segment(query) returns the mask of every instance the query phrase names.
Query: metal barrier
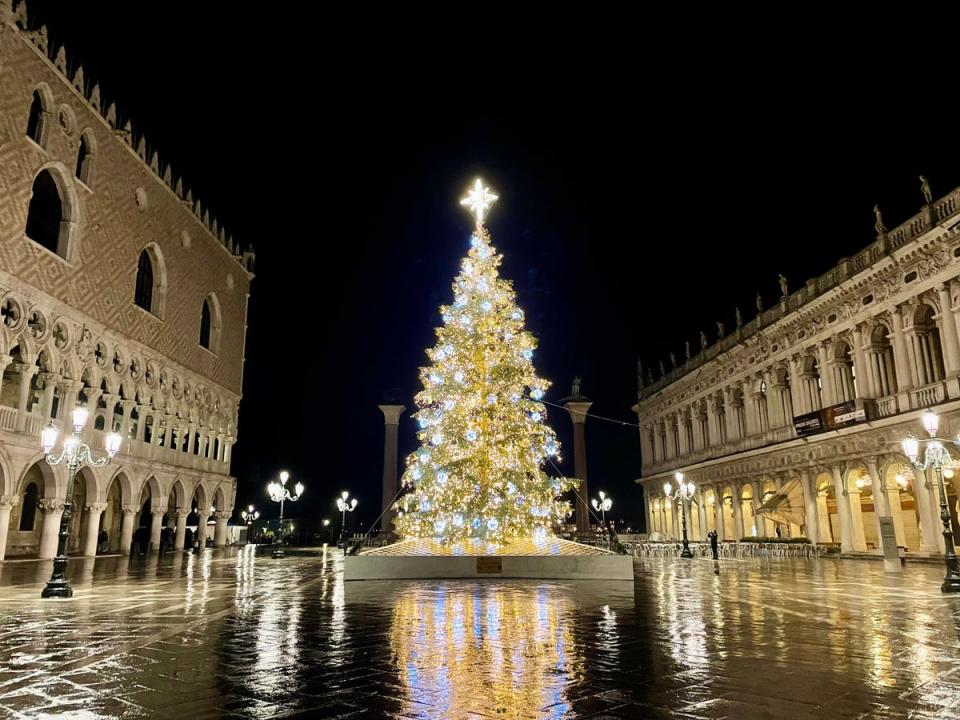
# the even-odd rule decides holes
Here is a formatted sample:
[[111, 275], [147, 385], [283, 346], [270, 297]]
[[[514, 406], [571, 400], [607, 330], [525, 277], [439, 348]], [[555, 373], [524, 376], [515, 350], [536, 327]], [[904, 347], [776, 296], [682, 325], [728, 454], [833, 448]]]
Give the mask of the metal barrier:
[[[827, 554], [827, 546], [804, 543], [720, 542], [718, 546], [718, 556], [725, 558], [815, 558]], [[679, 557], [683, 547], [682, 542], [672, 541], [640, 541], [624, 545], [628, 553], [640, 557]], [[709, 542], [689, 542], [690, 549], [695, 557], [713, 557]]]

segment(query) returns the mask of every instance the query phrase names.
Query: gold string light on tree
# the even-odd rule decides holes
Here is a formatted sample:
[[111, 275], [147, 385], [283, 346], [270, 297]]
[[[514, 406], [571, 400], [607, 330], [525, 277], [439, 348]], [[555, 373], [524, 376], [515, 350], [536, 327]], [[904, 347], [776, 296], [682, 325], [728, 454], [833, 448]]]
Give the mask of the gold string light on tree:
[[423, 389], [416, 397], [419, 449], [408, 457], [402, 483], [413, 489], [397, 502], [396, 530], [405, 538], [434, 538], [449, 544], [472, 540], [498, 544], [521, 538], [544, 540], [552, 534], [552, 528], [570, 515], [571, 507], [558, 496], [576, 486], [576, 480], [549, 477], [541, 468], [548, 459], [559, 459], [559, 445], [554, 432], [546, 423], [547, 410], [541, 400], [550, 383], [536, 375], [532, 360], [537, 341], [524, 327], [524, 312], [517, 306], [511, 283], [499, 277], [498, 270], [502, 258], [493, 247], [483, 221], [496, 196], [478, 179], [460, 204], [469, 207], [476, 220], [470, 248], [453, 283], [454, 303], [440, 307], [443, 325], [436, 330], [437, 343], [426, 352], [432, 364], [419, 370]]

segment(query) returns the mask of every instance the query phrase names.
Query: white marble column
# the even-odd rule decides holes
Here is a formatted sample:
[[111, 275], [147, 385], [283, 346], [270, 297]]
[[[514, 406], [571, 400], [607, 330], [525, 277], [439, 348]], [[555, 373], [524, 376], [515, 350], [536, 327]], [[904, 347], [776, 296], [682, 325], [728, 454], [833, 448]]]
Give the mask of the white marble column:
[[828, 355], [828, 342], [825, 341], [817, 344], [818, 366], [818, 370], [821, 383], [821, 406], [826, 407], [837, 403], [838, 394], [837, 394]]
[[85, 537], [83, 551], [83, 556], [90, 557], [96, 556], [100, 523], [100, 519], [107, 506], [107, 503], [93, 503], [85, 506], [86, 520]]
[[937, 287], [941, 310], [941, 330], [945, 369], [947, 376], [952, 376], [960, 372], [960, 346], [958, 342], [957, 326], [952, 307], [952, 301], [949, 283], [943, 283]]
[[122, 505], [121, 512], [120, 553], [129, 555], [132, 548], [132, 540], [134, 529], [135, 516], [139, 508], [131, 505]]
[[232, 513], [225, 511], [215, 513], [216, 521], [214, 540], [215, 547], [224, 547], [227, 543], [228, 520]]
[[151, 553], [159, 551], [162, 529], [162, 520], [167, 511], [167, 508], [151, 508], [151, 517], [150, 546], [149, 550]]
[[39, 504], [43, 514], [41, 534], [39, 548], [39, 557], [43, 559], [50, 559], [56, 556], [58, 548], [58, 542], [61, 518], [64, 510], [64, 501], [57, 499], [42, 499]]
[[[840, 526], [840, 540], [842, 552], [854, 552], [854, 545], [853, 520], [851, 516], [851, 505], [849, 497], [843, 483], [842, 470], [839, 466], [833, 465], [831, 471], [833, 476], [834, 488]], [[859, 495], [857, 499], [859, 503]]]
[[[4, 560], [9, 527], [9, 521], [12, 508], [16, 506], [20, 499], [18, 495], [0, 496], [0, 561]], [[2, 369], [0, 369], [0, 376], [2, 376]]]
[[813, 475], [808, 471], [805, 470], [800, 472], [800, 483], [802, 488], [804, 501], [804, 531], [807, 538], [813, 545], [817, 545], [820, 541], [819, 522], [819, 514], [817, 500], [817, 493], [814, 484], [815, 481]]
[[178, 512], [176, 516], [176, 525], [174, 545], [174, 550], [184, 550], [185, 538], [186, 522], [189, 512]]
[[894, 360], [897, 377], [897, 385], [901, 391], [913, 389], [916, 385], [910, 357], [908, 353], [906, 336], [903, 329], [902, 308], [898, 306], [893, 308], [891, 312], [894, 340], [893, 344]]
[[52, 408], [56, 386], [56, 374], [49, 372], [38, 373], [38, 378], [40, 379], [43, 389], [40, 402], [40, 414], [43, 424], [46, 425], [52, 418]]
[[38, 369], [35, 364], [21, 363], [16, 366], [19, 376], [19, 389], [17, 411], [18, 409], [16, 430], [22, 432], [26, 429], [27, 415], [27, 408], [32, 380]]
[[873, 398], [878, 396], [870, 380], [871, 374], [866, 358], [863, 347], [862, 325], [856, 325], [853, 329], [852, 333], [854, 360], [854, 370], [856, 390], [856, 396], [863, 398]]

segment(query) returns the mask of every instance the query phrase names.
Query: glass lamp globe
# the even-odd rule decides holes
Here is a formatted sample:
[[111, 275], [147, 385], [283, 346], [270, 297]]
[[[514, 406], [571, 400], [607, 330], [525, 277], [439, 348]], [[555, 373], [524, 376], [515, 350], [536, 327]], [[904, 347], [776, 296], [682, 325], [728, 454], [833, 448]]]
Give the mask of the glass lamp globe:
[[672, 494], [672, 486], [669, 482], [665, 482], [663, 486], [664, 492], [668, 496]]
[[72, 418], [73, 427], [75, 432], [81, 432], [86, 425], [89, 415], [89, 411], [84, 407], [77, 407], [73, 409]]
[[939, 417], [933, 411], [927, 411], [922, 417], [922, 423], [927, 432], [932, 436], [936, 434], [939, 426]]
[[52, 422], [41, 432], [41, 442], [43, 450], [47, 455], [51, 452], [56, 444], [60, 432]]
[[907, 437], [902, 442], [902, 447], [905, 455], [912, 461], [916, 461], [919, 454], [919, 441], [914, 437]]
[[120, 434], [115, 432], [107, 434], [106, 443], [106, 449], [109, 456], [112, 457], [118, 453], [122, 442]]

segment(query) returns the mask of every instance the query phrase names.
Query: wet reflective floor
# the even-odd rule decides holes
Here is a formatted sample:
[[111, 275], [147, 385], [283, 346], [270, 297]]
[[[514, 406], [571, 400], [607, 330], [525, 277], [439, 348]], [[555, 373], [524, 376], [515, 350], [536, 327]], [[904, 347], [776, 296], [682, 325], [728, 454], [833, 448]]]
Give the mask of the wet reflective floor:
[[207, 554], [128, 563], [124, 557], [70, 562], [77, 593], [72, 601], [41, 601], [38, 597], [49, 563], [7, 563], [0, 566], [0, 717], [59, 718], [478, 718], [960, 718], [960, 599], [939, 593], [940, 567], [913, 565], [900, 575], [884, 575], [881, 563], [864, 561], [710, 560], [638, 559], [635, 583], [518, 581], [340, 582], [340, 553], [275, 560], [246, 551]]

